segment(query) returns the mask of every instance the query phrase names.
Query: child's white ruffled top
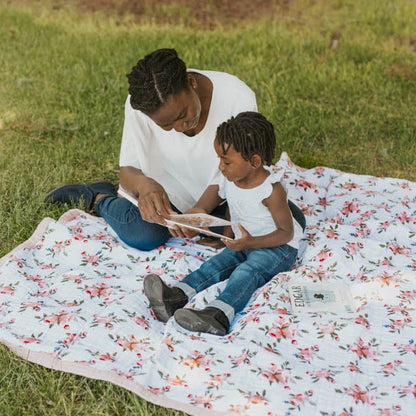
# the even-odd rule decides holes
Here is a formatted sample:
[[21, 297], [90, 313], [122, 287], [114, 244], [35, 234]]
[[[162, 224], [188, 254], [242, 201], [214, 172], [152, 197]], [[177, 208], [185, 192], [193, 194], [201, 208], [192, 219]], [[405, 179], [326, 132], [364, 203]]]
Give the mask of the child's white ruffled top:
[[[272, 192], [274, 183], [280, 182], [284, 172], [282, 171], [274, 172], [271, 167], [264, 166], [270, 173], [263, 183], [254, 188], [248, 189], [239, 188], [234, 183], [229, 181], [221, 174], [219, 185], [219, 197], [226, 199], [229, 207], [233, 231], [236, 239], [241, 238], [241, 232], [238, 226], [239, 222], [252, 236], [259, 236], [268, 234], [276, 230], [276, 226], [269, 210], [262, 202], [262, 201], [270, 196]], [[292, 217], [294, 226], [294, 237], [288, 244], [297, 249], [299, 248], [299, 243], [303, 236], [303, 231], [300, 225]]]

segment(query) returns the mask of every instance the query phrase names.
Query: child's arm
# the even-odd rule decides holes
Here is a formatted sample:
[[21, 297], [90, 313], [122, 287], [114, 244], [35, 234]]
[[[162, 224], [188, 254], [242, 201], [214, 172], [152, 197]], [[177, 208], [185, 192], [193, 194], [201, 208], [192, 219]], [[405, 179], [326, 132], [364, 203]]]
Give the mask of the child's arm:
[[[198, 213], [211, 213], [213, 209], [217, 207], [223, 200], [218, 194], [219, 186], [217, 185], [209, 185], [203, 193], [197, 202], [193, 207], [189, 209], [184, 212], [185, 214]], [[174, 236], [191, 238], [199, 232], [184, 227], [184, 228], [177, 227], [174, 229], [170, 229], [171, 234]]]
[[219, 189], [219, 185], [209, 185], [203, 193], [195, 205], [184, 213], [201, 213], [201, 212], [209, 214], [222, 202], [224, 201], [218, 194]]
[[247, 249], [276, 247], [288, 243], [293, 238], [294, 232], [292, 215], [287, 202], [286, 192], [280, 182], [273, 183], [273, 190], [270, 196], [263, 201], [263, 203], [269, 210], [276, 225], [277, 229], [274, 231], [268, 234], [260, 236], [252, 236], [239, 224], [240, 229], [242, 232], [242, 238], [232, 241], [224, 240], [224, 242], [230, 249], [238, 251]]

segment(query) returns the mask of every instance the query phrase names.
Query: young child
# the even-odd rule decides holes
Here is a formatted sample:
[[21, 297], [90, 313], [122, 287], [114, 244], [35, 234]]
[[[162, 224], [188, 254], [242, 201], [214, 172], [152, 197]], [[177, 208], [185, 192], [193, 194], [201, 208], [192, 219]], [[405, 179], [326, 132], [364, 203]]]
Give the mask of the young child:
[[[220, 160], [219, 167], [222, 175], [218, 185], [207, 188], [191, 212], [207, 212], [208, 213], [222, 201], [227, 199], [235, 240], [222, 240], [226, 246], [222, 252], [212, 257], [199, 268], [171, 287], [167, 286], [158, 275], [148, 275], [144, 280], [144, 291], [157, 318], [165, 322], [173, 315], [179, 325], [191, 331], [204, 332], [219, 335], [227, 334], [234, 315], [243, 309], [256, 289], [264, 285], [278, 273], [290, 270], [295, 261], [303, 231], [302, 227], [293, 217], [289, 207], [286, 193], [280, 181], [282, 173], [274, 173], [272, 169], [264, 164], [271, 164], [274, 155], [276, 139], [273, 126], [264, 116], [256, 112], [243, 112], [223, 123], [217, 129], [214, 146]], [[227, 285], [220, 295], [202, 310], [183, 308], [195, 294], [223, 280], [227, 280]]]

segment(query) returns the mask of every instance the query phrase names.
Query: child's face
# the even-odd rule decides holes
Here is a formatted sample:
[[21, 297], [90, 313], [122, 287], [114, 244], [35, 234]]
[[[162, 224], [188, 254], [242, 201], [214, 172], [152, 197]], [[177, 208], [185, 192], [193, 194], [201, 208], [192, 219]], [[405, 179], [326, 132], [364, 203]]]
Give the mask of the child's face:
[[251, 163], [243, 158], [240, 153], [236, 151], [234, 147], [231, 144], [226, 150], [225, 154], [221, 146], [216, 139], [214, 142], [214, 147], [217, 154], [220, 159], [219, 165], [219, 169], [228, 181], [237, 182], [242, 181], [249, 177], [255, 168]]

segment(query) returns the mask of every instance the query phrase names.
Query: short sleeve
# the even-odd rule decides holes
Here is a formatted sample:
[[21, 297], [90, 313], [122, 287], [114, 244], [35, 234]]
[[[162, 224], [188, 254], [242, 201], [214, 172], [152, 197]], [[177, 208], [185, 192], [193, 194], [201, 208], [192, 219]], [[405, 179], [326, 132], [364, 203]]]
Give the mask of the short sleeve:
[[145, 119], [145, 115], [139, 111], [132, 108], [130, 102], [130, 94], [125, 103], [125, 114], [119, 161], [119, 166], [131, 166], [143, 170], [143, 160], [147, 159], [149, 150], [146, 142], [151, 136], [151, 131]]

